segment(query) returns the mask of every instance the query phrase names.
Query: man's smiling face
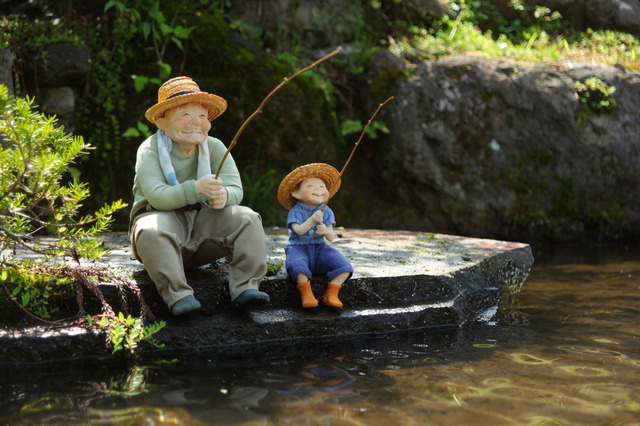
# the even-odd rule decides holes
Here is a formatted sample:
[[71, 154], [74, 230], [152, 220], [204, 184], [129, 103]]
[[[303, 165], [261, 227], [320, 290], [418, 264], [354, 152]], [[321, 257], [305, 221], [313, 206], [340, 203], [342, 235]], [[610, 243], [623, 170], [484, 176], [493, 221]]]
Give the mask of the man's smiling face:
[[158, 119], [156, 123], [160, 129], [164, 131], [174, 142], [178, 143], [186, 154], [195, 149], [195, 146], [205, 140], [211, 127], [211, 124], [208, 119], [208, 109], [201, 104], [192, 102], [178, 106], [167, 111], [164, 116]]

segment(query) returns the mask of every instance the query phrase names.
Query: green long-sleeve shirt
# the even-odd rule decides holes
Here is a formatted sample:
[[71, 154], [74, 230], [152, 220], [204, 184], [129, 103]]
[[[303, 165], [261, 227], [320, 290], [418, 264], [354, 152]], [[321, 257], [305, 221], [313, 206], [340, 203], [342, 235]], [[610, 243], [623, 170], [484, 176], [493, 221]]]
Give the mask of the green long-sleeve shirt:
[[[133, 187], [134, 203], [131, 210], [131, 214], [148, 205], [157, 210], [174, 210], [198, 202], [206, 203], [207, 199], [197, 192], [195, 185], [198, 162], [198, 151], [187, 157], [175, 144], [170, 153], [171, 161], [176, 173], [179, 184], [174, 186], [168, 184], [160, 165], [158, 154], [157, 136], [154, 134], [143, 142], [138, 149], [136, 159], [134, 183]], [[240, 203], [243, 196], [243, 192], [240, 174], [232, 157], [229, 154], [218, 177], [223, 180], [223, 186], [227, 191], [227, 205], [236, 205]], [[212, 173], [215, 173], [227, 148], [220, 140], [209, 136], [206, 141], [209, 148]]]

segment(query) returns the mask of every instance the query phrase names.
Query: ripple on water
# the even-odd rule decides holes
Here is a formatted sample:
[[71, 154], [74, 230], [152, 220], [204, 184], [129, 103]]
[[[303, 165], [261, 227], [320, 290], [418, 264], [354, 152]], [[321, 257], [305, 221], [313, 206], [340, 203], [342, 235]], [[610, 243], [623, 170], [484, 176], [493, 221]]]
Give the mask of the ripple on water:
[[485, 392], [492, 394], [494, 396], [499, 396], [508, 399], [535, 401], [547, 401], [554, 394], [548, 390], [514, 385], [499, 385], [485, 389]]
[[525, 364], [536, 365], [549, 364], [553, 362], [552, 360], [548, 360], [541, 358], [535, 356], [530, 354], [524, 353], [514, 353], [509, 355], [515, 362]]
[[587, 346], [571, 345], [562, 345], [556, 347], [563, 351], [577, 354], [594, 356], [601, 357], [615, 357], [626, 358], [626, 355], [622, 352], [592, 347]]
[[629, 401], [634, 401], [637, 399], [633, 397], [634, 392], [638, 394], [638, 388], [634, 389], [633, 387], [625, 386], [614, 383], [589, 383], [585, 384], [574, 384], [570, 390], [577, 396], [588, 401], [596, 404], [611, 405], [623, 407], [629, 403]]
[[494, 344], [486, 343], [477, 343], [479, 344], [474, 344], [473, 347], [480, 348], [493, 348], [497, 345]]
[[640, 360], [633, 360], [630, 359], [626, 360], [627, 363], [632, 365], [636, 367], [640, 367]]
[[583, 377], [607, 377], [612, 375], [612, 373], [606, 369], [600, 368], [580, 366], [561, 366], [560, 369], [571, 375]]
[[[547, 387], [538, 387], [510, 384], [497, 384], [485, 389], [478, 390], [474, 393], [468, 392], [459, 394], [460, 398], [468, 404], [475, 406], [473, 399], [483, 401], [483, 406], [490, 404], [496, 407], [514, 406], [527, 407], [525, 411], [545, 411], [549, 413], [557, 412], [560, 416], [552, 422], [540, 423], [541, 424], [584, 424], [584, 421], [566, 421], [563, 419], [593, 415], [599, 416], [611, 414], [613, 406], [586, 399], [577, 391], [566, 393], [564, 389], [555, 389]], [[539, 424], [534, 422], [532, 424]]]
[[606, 344], [619, 345], [619, 342], [606, 338], [601, 338], [595, 337], [591, 339], [594, 341], [594, 342]]
[[495, 377], [493, 378], [485, 379], [483, 382], [484, 385], [491, 386], [495, 386], [504, 385], [508, 384], [512, 382], [510, 379], [502, 377]]

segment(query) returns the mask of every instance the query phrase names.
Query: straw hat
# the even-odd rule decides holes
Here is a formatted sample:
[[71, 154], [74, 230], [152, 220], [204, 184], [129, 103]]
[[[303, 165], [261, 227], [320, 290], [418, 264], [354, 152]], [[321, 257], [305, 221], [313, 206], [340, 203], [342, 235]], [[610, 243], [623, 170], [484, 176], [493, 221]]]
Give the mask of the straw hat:
[[158, 103], [149, 108], [144, 115], [151, 123], [155, 123], [158, 117], [162, 117], [167, 110], [190, 102], [200, 103], [208, 109], [209, 114], [208, 119], [212, 121], [223, 113], [227, 109], [227, 104], [226, 100], [216, 95], [201, 91], [198, 85], [190, 77], [176, 77], [165, 82], [158, 90]]
[[298, 201], [290, 195], [294, 191], [302, 181], [313, 177], [322, 179], [325, 183], [329, 194], [329, 198], [333, 197], [341, 185], [340, 174], [335, 168], [327, 164], [321, 163], [311, 163], [297, 168], [288, 174], [280, 183], [277, 194], [278, 201], [280, 205], [289, 211]]

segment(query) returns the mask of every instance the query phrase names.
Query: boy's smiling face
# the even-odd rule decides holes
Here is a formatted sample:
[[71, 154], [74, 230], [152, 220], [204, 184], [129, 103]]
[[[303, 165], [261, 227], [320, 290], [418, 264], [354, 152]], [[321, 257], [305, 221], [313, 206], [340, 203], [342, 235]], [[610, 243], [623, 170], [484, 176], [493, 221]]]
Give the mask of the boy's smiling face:
[[317, 178], [309, 178], [301, 182], [297, 188], [290, 194], [296, 199], [309, 206], [314, 208], [327, 201], [329, 197], [329, 193], [325, 183], [322, 179]]

